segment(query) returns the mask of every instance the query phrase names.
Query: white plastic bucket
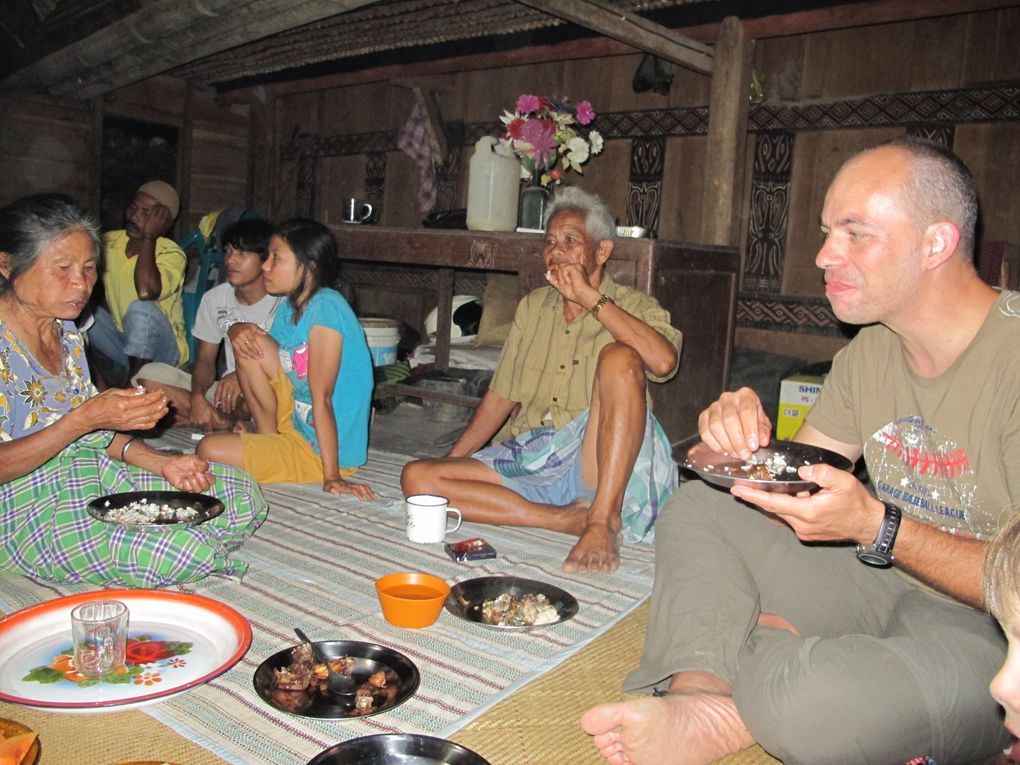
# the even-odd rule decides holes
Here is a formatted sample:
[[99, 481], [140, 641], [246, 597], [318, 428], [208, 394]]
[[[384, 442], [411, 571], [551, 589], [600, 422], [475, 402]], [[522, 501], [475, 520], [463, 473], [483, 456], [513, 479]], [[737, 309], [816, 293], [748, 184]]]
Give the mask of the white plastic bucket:
[[360, 320], [364, 330], [369, 350], [375, 366], [381, 366], [393, 363], [397, 360], [397, 348], [399, 340], [399, 325], [396, 320], [383, 318], [366, 318]]

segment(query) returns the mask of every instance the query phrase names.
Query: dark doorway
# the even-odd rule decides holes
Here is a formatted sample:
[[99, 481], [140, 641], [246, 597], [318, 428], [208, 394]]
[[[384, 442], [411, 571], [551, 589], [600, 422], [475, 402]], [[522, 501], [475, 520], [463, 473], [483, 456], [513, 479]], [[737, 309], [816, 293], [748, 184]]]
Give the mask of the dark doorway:
[[123, 228], [125, 209], [138, 187], [149, 180], [162, 180], [176, 187], [179, 143], [179, 129], [174, 126], [119, 117], [106, 116], [104, 120], [101, 165], [101, 188], [100, 211], [103, 230], [113, 230]]

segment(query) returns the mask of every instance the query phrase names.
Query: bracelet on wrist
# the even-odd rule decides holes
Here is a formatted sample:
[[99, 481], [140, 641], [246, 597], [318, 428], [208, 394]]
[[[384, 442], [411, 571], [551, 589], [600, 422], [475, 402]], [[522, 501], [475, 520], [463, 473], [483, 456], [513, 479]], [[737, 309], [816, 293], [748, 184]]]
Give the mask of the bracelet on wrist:
[[125, 462], [125, 457], [130, 447], [136, 440], [136, 436], [130, 436], [127, 440], [122, 447], [120, 454], [120, 461]]
[[615, 305], [615, 301], [610, 297], [604, 293], [600, 295], [598, 301], [589, 310], [592, 316], [597, 318], [599, 313], [604, 306], [608, 304]]

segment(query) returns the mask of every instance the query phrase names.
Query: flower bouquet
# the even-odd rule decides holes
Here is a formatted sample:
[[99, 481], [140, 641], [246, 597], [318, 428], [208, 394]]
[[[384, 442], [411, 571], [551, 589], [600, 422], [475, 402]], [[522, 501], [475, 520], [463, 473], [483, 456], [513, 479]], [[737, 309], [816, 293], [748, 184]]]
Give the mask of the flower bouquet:
[[603, 148], [603, 138], [595, 129], [584, 129], [594, 121], [595, 114], [589, 101], [581, 101], [575, 106], [565, 99], [540, 97], [532, 95], [521, 95], [517, 101], [514, 114], [506, 111], [500, 119], [506, 128], [501, 140], [509, 145], [521, 164], [521, 177], [543, 187], [560, 182], [563, 172], [572, 169], [582, 174], [581, 166], [592, 155], [599, 154]]

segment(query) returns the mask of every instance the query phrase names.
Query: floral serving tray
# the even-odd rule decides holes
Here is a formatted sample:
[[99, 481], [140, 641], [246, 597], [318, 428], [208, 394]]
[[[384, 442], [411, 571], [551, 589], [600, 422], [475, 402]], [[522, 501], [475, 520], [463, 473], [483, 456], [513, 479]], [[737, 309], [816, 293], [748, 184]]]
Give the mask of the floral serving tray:
[[[226, 671], [244, 656], [251, 643], [251, 628], [246, 619], [233, 608], [207, 597], [156, 590], [104, 590], [59, 598], [17, 611], [0, 619], [0, 700], [62, 712], [90, 712], [117, 711], [157, 701], [204, 683]], [[127, 667], [96, 679], [82, 677], [74, 668], [70, 613], [80, 603], [100, 599], [115, 599], [124, 602], [129, 610]]]

